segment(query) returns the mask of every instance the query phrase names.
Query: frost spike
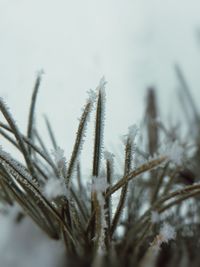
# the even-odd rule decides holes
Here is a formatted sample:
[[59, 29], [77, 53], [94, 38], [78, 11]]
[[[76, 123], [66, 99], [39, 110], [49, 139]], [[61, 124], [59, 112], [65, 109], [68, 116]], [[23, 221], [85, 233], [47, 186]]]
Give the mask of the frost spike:
[[98, 92], [98, 96], [96, 113], [96, 117], [95, 124], [96, 122], [95, 129], [95, 138], [94, 145], [93, 164], [93, 171], [92, 173], [93, 177], [97, 177], [99, 173], [102, 146], [103, 140], [103, 129], [104, 125], [105, 107], [105, 86], [106, 82], [105, 82], [104, 78], [102, 78], [98, 87], [97, 88]]
[[[94, 179], [98, 177], [99, 173], [100, 166], [101, 154], [103, 138], [104, 114], [105, 108], [105, 85], [106, 83], [104, 77], [100, 80], [99, 86], [97, 87], [98, 95], [96, 112], [95, 125], [95, 138], [94, 143], [93, 162], [93, 166], [92, 175]], [[96, 192], [91, 192], [91, 214], [92, 212], [92, 215], [95, 210], [95, 220], [93, 220], [92, 227], [92, 239], [95, 235], [95, 231], [99, 231], [100, 223], [100, 217], [99, 206], [97, 198]]]
[[[122, 211], [123, 210], [127, 194], [128, 184], [128, 179], [127, 182], [123, 185], [120, 196], [120, 199], [118, 203], [114, 217], [112, 222], [110, 234], [112, 236], [117, 227]], [[130, 131], [128, 138], [127, 136], [127, 141], [125, 149], [125, 159], [124, 174], [125, 178], [130, 172], [131, 168], [132, 156], [134, 147], [134, 139], [132, 139], [132, 131]]]
[[66, 185], [68, 189], [70, 181], [74, 169], [75, 169], [76, 164], [81, 150], [84, 139], [84, 135], [86, 130], [87, 124], [89, 118], [90, 112], [91, 112], [94, 100], [94, 97], [89, 97], [89, 98], [83, 111], [78, 128], [76, 136], [76, 138], [72, 153], [68, 166], [66, 177]]
[[[106, 246], [109, 247], [110, 245], [110, 230], [111, 226], [112, 210], [111, 196], [108, 196], [105, 200], [106, 220], [107, 225], [106, 232], [105, 237], [106, 235]], [[110, 188], [112, 184], [113, 172], [114, 174], [113, 167], [113, 159], [114, 155], [112, 153], [105, 151], [104, 153], [104, 157], [106, 161], [106, 173], [107, 183]]]

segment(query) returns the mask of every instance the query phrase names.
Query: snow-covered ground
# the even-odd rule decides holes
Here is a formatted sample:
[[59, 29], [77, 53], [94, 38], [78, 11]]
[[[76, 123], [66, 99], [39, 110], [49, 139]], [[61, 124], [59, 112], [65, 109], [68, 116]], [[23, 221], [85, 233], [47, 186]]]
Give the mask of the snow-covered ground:
[[1, 267], [32, 267], [36, 266], [40, 267], [50, 267], [61, 266], [65, 259], [64, 248], [63, 244], [59, 241], [54, 241], [50, 240], [47, 236], [43, 234], [39, 228], [28, 218], [22, 221], [22, 223], [16, 225], [15, 221], [19, 207], [15, 206], [9, 210], [9, 214], [6, 216], [0, 214], [0, 249]]
[[[5, 98], [20, 127], [25, 128], [27, 123], [26, 118], [36, 71], [42, 68], [45, 72], [37, 106], [38, 113], [37, 120], [41, 126], [41, 115], [46, 112], [51, 120], [61, 147], [65, 149], [67, 158], [70, 153], [78, 121], [76, 120], [80, 115], [80, 111], [85, 102], [86, 92], [89, 88], [95, 88], [103, 74], [108, 82], [107, 87], [106, 146], [110, 146], [118, 142], [119, 135], [124, 134], [130, 124], [137, 123], [143, 114], [143, 104], [146, 87], [154, 84], [158, 90], [162, 105], [165, 111], [170, 105], [170, 110], [176, 111], [175, 98], [176, 79], [174, 73], [173, 66], [176, 61], [181, 64], [195, 96], [199, 97], [200, 44], [197, 39], [197, 30], [200, 25], [200, 4], [198, 0], [169, 0], [163, 1], [155, 0], [40, 0], [0, 0], [0, 95]], [[19, 265], [5, 264], [8, 254], [14, 258], [26, 248], [25, 241], [29, 240], [31, 253], [26, 253], [26, 263], [18, 266], [30, 266], [32, 258], [39, 260], [41, 255], [41, 250], [36, 239], [30, 242], [34, 235], [40, 237], [41, 235], [28, 220], [16, 232], [11, 222], [0, 217], [0, 255], [1, 261], [5, 262], [1, 267], [10, 267]], [[51, 266], [52, 257], [55, 257], [59, 249], [55, 249], [53, 243], [48, 246], [47, 260], [37, 266]], [[33, 236], [26, 236], [26, 230], [29, 226], [33, 228]], [[40, 245], [45, 247], [49, 242], [44, 236]]]

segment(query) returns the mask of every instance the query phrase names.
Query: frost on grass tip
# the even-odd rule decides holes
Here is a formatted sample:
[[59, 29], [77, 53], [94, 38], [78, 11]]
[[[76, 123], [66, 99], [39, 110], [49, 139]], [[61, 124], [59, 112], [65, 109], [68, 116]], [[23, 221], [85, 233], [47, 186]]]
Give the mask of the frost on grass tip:
[[96, 89], [98, 91], [104, 91], [105, 89], [105, 85], [106, 87], [107, 81], [105, 80], [105, 76], [103, 76], [100, 80], [99, 84]]
[[97, 95], [96, 94], [94, 90], [91, 89], [87, 91], [88, 95], [88, 100], [87, 101], [91, 103], [94, 103], [96, 100]]
[[[104, 137], [105, 119], [105, 112], [106, 100], [106, 96], [105, 87], [107, 83], [105, 80], [105, 77], [103, 76], [100, 81], [99, 84], [96, 89], [97, 91], [100, 102], [101, 103], [99, 107], [100, 109], [99, 117], [100, 121], [100, 137], [99, 135], [100, 141], [100, 151], [99, 155], [101, 159], [102, 156], [102, 154], [104, 143], [103, 144]], [[98, 106], [98, 103], [97, 104]]]
[[56, 150], [52, 150], [52, 154], [54, 157], [55, 163], [56, 163], [59, 170], [62, 171], [64, 171], [62, 170], [66, 171], [66, 159], [64, 155], [64, 150], [59, 147], [57, 147]]
[[105, 161], [108, 161], [110, 165], [111, 171], [113, 174], [114, 166], [114, 159], [115, 155], [112, 153], [108, 151], [104, 151], [104, 153], [103, 153]]
[[129, 126], [128, 131], [128, 137], [133, 140], [134, 143], [135, 139], [137, 136], [139, 132], [139, 129], [137, 125], [136, 124], [132, 124], [134, 125]]
[[128, 133], [121, 136], [121, 140], [124, 145], [126, 145], [127, 141], [128, 138], [129, 140], [129, 144], [130, 142], [131, 146], [134, 146], [135, 145], [136, 137], [138, 136], [139, 130], [139, 129], [136, 124], [134, 124], [128, 127]]
[[104, 159], [109, 161], [112, 162], [115, 156], [114, 154], [108, 151], [104, 151]]

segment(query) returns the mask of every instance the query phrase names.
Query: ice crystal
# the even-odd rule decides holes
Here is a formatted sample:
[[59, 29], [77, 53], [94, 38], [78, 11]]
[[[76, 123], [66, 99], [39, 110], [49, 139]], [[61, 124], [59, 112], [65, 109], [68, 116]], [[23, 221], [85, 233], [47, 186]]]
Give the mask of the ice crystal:
[[49, 179], [45, 185], [44, 189], [44, 193], [45, 195], [48, 199], [52, 199], [57, 197], [65, 195], [66, 197], [66, 192], [65, 188], [64, 181], [60, 179], [50, 178], [52, 179]]
[[96, 89], [97, 89], [97, 92], [99, 90], [104, 91], [105, 90], [105, 86], [107, 83], [106, 79], [105, 81], [105, 76], [103, 76], [100, 81], [99, 84]]
[[31, 181], [33, 180], [32, 176], [29, 173], [25, 168], [25, 167], [11, 157], [10, 154], [4, 151], [0, 145], [0, 160], [6, 169], [9, 173], [14, 174], [14, 172], [17, 177], [19, 173], [20, 174], [28, 180]]
[[107, 160], [111, 162], [113, 161], [114, 155], [115, 154], [113, 154], [108, 151], [104, 151], [104, 156], [105, 160]]
[[151, 214], [151, 222], [154, 224], [159, 223], [161, 219], [159, 213], [155, 211], [152, 211]]
[[168, 243], [171, 239], [172, 240], [176, 238], [176, 232], [174, 227], [169, 224], [165, 222], [162, 226], [159, 233], [155, 238], [151, 244], [151, 248], [154, 254], [156, 255], [160, 249], [162, 244], [164, 243]]
[[129, 138], [133, 140], [134, 143], [135, 139], [139, 132], [139, 129], [136, 124], [132, 125], [128, 128], [128, 134]]
[[92, 192], [99, 192], [101, 193], [105, 192], [106, 188], [107, 190], [108, 185], [106, 179], [103, 177], [94, 177], [93, 180], [92, 188]]
[[88, 102], [93, 103], [95, 102], [97, 96], [94, 90], [91, 89], [87, 91], [88, 95]]
[[57, 149], [53, 151], [52, 152], [52, 153], [54, 157], [54, 159], [57, 165], [59, 170], [66, 170], [66, 159], [64, 155], [64, 150], [59, 147], [57, 147]]
[[178, 165], [181, 165], [183, 158], [184, 151], [183, 147], [182, 147], [176, 142], [174, 142], [171, 147], [168, 153], [168, 155], [171, 161]]
[[[105, 119], [105, 107], [106, 99], [105, 86], [107, 82], [105, 81], [105, 77], [102, 77], [99, 83], [99, 84], [96, 89], [98, 94], [98, 98], [97, 102], [100, 101], [97, 104], [97, 116], [99, 116], [100, 117], [95, 119], [99, 120], [100, 130], [98, 134], [99, 134], [99, 138], [98, 138], [100, 142], [99, 143], [99, 154], [100, 160], [102, 157], [102, 153], [104, 145], [104, 137]], [[98, 105], [99, 103], [99, 109], [99, 114], [98, 112]]]
[[183, 163], [184, 155], [185, 150], [184, 149], [179, 143], [180, 142], [176, 141], [172, 143], [168, 143], [164, 145], [166, 146], [160, 148], [160, 154], [163, 154], [167, 156], [169, 160], [177, 165], [181, 165]]
[[160, 236], [163, 243], [168, 243], [168, 241], [176, 238], [176, 232], [174, 227], [169, 224], [165, 222], [162, 226], [160, 230]]

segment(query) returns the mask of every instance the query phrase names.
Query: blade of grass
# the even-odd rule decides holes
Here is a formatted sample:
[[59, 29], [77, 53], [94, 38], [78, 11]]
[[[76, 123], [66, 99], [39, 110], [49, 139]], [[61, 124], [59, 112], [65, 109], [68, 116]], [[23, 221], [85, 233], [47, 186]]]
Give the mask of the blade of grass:
[[[43, 73], [39, 72], [37, 77], [36, 80], [35, 85], [33, 91], [31, 102], [29, 113], [28, 121], [27, 132], [27, 138], [33, 141], [33, 134], [35, 115], [35, 111], [36, 101], [38, 93], [39, 88], [40, 86], [42, 75], [42, 74]], [[29, 146], [29, 152], [31, 155], [31, 150]]]
[[26, 163], [30, 172], [32, 175], [33, 182], [38, 186], [39, 186], [34, 167], [31, 160], [27, 150], [20, 132], [15, 122], [10, 113], [3, 100], [0, 97], [0, 109], [2, 113], [7, 121], [16, 139], [24, 157]]
[[148, 162], [144, 164], [143, 164], [135, 170], [133, 171], [129, 174], [120, 179], [117, 183], [110, 188], [109, 187], [107, 194], [106, 192], [106, 197], [114, 193], [118, 190], [129, 181], [143, 173], [149, 171], [154, 168], [158, 166], [168, 160], [168, 157], [164, 156], [161, 156]]
[[194, 116], [197, 123], [199, 124], [199, 116], [197, 108], [193, 98], [190, 92], [190, 90], [185, 78], [181, 69], [179, 65], [176, 64], [175, 66], [175, 70], [177, 77], [178, 78], [183, 90], [184, 90], [185, 95], [187, 100], [189, 101], [190, 107], [193, 111]]
[[76, 243], [68, 227], [62, 219], [60, 215], [57, 211], [50, 203], [40, 192], [39, 190], [31, 181], [30, 173], [29, 175], [25, 170], [23, 170], [22, 166], [16, 165], [16, 164], [12, 158], [5, 152], [1, 150], [0, 151], [0, 161], [2, 165], [10, 175], [14, 177], [18, 183], [22, 184], [26, 189], [27, 190], [31, 190], [32, 194], [35, 198], [35, 200], [39, 205], [39, 203], [43, 205], [47, 212], [48, 212], [63, 226], [68, 234], [69, 237], [74, 244]]
[[49, 121], [48, 117], [45, 115], [44, 117], [46, 125], [50, 138], [51, 141], [53, 146], [54, 150], [56, 150], [58, 146], [56, 140], [53, 130]]
[[[112, 223], [110, 232], [111, 236], [113, 235], [118, 225], [121, 214], [124, 207], [127, 194], [128, 184], [128, 179], [127, 181], [123, 186], [121, 190], [120, 199], [117, 206]], [[133, 146], [132, 140], [131, 140], [130, 136], [128, 136], [127, 141], [125, 148], [125, 158], [124, 171], [124, 175], [126, 178], [129, 173], [130, 173], [132, 160]]]
[[[102, 148], [103, 138], [104, 117], [105, 105], [105, 85], [106, 83], [103, 77], [98, 87], [97, 88], [98, 94], [96, 111], [95, 124], [95, 137], [94, 142], [93, 163], [92, 175], [93, 179], [95, 179], [99, 176], [100, 164]], [[93, 239], [96, 235], [96, 241], [94, 245], [96, 252], [98, 249], [98, 242], [100, 237], [101, 229], [101, 225], [100, 221], [101, 221], [100, 207], [97, 198], [97, 193], [98, 192], [95, 191], [91, 192], [91, 213], [95, 212], [95, 218], [92, 223], [91, 234], [91, 238]]]

